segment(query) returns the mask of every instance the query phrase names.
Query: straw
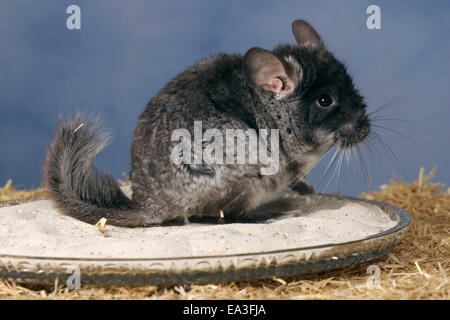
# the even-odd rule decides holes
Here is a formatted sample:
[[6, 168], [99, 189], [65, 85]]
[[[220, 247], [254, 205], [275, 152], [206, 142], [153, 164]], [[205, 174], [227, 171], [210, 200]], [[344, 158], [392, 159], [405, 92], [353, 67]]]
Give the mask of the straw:
[[[408, 184], [398, 180], [393, 180], [382, 190], [361, 195], [362, 197], [385, 202], [403, 208], [411, 214], [414, 220], [409, 233], [386, 257], [372, 262], [318, 275], [227, 283], [223, 284], [193, 285], [171, 287], [159, 286], [133, 287], [104, 287], [83, 286], [79, 289], [70, 290], [62, 283], [56, 283], [52, 286], [44, 286], [26, 285], [0, 279], [0, 299], [446, 299], [450, 299], [450, 283], [449, 279], [450, 269], [450, 188], [446, 190], [444, 184], [431, 182], [436, 170], [434, 167], [429, 173], [425, 174], [425, 169], [421, 169], [417, 180]], [[18, 190], [12, 187], [10, 179], [0, 191], [0, 199], [4, 200], [47, 195], [44, 188], [28, 191]]]

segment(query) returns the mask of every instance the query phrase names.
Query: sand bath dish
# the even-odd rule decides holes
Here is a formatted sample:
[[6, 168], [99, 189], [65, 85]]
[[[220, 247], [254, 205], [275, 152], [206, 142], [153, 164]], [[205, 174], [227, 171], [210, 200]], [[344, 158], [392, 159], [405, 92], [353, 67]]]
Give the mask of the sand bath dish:
[[[75, 265], [90, 283], [133, 284], [194, 282], [256, 278], [263, 278], [267, 276], [317, 272], [371, 259], [388, 251], [404, 233], [410, 222], [410, 215], [399, 209], [378, 203], [333, 196], [321, 196], [313, 198], [281, 199], [261, 209], [262, 211], [281, 212], [281, 216], [256, 223], [241, 223], [219, 224], [191, 223], [187, 225], [129, 229], [111, 226], [103, 222], [101, 227], [88, 224], [60, 213], [49, 200], [34, 201], [0, 208], [0, 273], [2, 277], [25, 278], [39, 282], [48, 282], [56, 276], [64, 278]], [[108, 280], [107, 274], [115, 275]], [[38, 277], [32, 275], [41, 272]]]

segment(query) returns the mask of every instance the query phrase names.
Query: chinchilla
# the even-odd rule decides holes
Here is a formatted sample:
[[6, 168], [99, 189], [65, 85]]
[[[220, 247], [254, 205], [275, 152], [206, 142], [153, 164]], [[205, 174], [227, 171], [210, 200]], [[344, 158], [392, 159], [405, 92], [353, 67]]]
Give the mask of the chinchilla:
[[[131, 149], [131, 167], [132, 199], [127, 198], [111, 175], [100, 172], [92, 166], [93, 157], [107, 144], [109, 137], [97, 120], [79, 116], [72, 119], [62, 119], [47, 153], [43, 171], [44, 183], [57, 206], [63, 213], [92, 224], [103, 217], [112, 225], [130, 227], [158, 225], [169, 221], [194, 217], [222, 217], [231, 221], [278, 197], [280, 193], [288, 187], [303, 194], [314, 192], [314, 188], [306, 183], [305, 176], [330, 147], [352, 148], [365, 139], [370, 131], [370, 123], [363, 98], [355, 87], [344, 65], [327, 50], [317, 32], [306, 21], [298, 20], [291, 25], [297, 44], [281, 44], [271, 51], [252, 47], [245, 55], [220, 53], [200, 61], [173, 79], [152, 98], [139, 118]], [[262, 174], [262, 169], [267, 168], [267, 163], [206, 163], [187, 157], [188, 161], [173, 161], [174, 148], [183, 140], [185, 145], [194, 145], [196, 141], [184, 137], [174, 142], [173, 133], [181, 129], [194, 135], [195, 123], [201, 124], [200, 135], [211, 129], [217, 135], [213, 140], [201, 139], [200, 154], [221, 135], [225, 138], [227, 129], [241, 129], [246, 132], [256, 132], [258, 139], [273, 147], [278, 143], [277, 170], [270, 174]], [[261, 139], [261, 129], [276, 132], [278, 140]], [[249, 146], [249, 135], [243, 140], [232, 138], [240, 146]], [[254, 155], [255, 149], [245, 148], [246, 159]], [[225, 148], [222, 155], [225, 159], [234, 149]], [[214, 156], [220, 156], [219, 149], [214, 149]], [[269, 148], [273, 156], [276, 150]]]

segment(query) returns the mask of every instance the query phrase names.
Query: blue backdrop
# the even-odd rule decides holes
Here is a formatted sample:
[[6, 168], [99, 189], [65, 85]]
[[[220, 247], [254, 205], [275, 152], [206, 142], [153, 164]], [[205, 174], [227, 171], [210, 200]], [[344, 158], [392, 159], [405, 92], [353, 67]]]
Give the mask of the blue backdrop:
[[[126, 1], [2, 0], [0, 6], [0, 185], [12, 178], [15, 185], [24, 188], [41, 186], [41, 169], [44, 155], [60, 115], [72, 115], [79, 109], [102, 115], [107, 126], [113, 128], [115, 135], [113, 143], [94, 160], [95, 165], [119, 178], [130, 169], [130, 146], [137, 119], [148, 101], [165, 83], [196, 61], [217, 52], [243, 52], [254, 46], [271, 49], [281, 42], [294, 42], [290, 27], [292, 21], [301, 18], [309, 21], [321, 35], [326, 44], [339, 59], [343, 60], [372, 110], [387, 103], [381, 125], [397, 131], [403, 135], [384, 129], [378, 130], [396, 156], [389, 152], [386, 146], [379, 145], [372, 153], [367, 149], [364, 153], [372, 189], [387, 182], [394, 174], [408, 181], [416, 178], [422, 165], [428, 170], [434, 165], [438, 165], [438, 180], [450, 184], [450, 138], [448, 124], [450, 117], [450, 1], [302, 1]], [[337, 170], [324, 179], [319, 191], [337, 192], [355, 195], [367, 190], [367, 182], [360, 159], [354, 157], [349, 166], [344, 162], [337, 182]], [[75, 3], [81, 7], [81, 30], [67, 30], [66, 25], [66, 7]], [[381, 30], [369, 30], [366, 26], [366, 9], [372, 3], [381, 7]], [[309, 180], [317, 185], [330, 158], [325, 158], [313, 171]]]

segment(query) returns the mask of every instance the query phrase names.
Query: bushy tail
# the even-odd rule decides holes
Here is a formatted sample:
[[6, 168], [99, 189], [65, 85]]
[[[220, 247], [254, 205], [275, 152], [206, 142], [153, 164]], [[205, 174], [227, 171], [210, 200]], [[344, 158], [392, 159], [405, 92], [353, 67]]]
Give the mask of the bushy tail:
[[136, 227], [145, 225], [144, 213], [139, 208], [135, 208], [131, 200], [126, 197], [112, 176], [100, 172], [92, 166], [92, 159], [109, 143], [109, 136], [106, 132], [101, 130], [100, 122], [96, 120], [85, 120], [80, 115], [73, 119], [62, 119], [51, 144], [47, 152], [43, 170], [44, 184], [49, 191], [51, 199], [55, 201], [58, 208], [68, 215], [91, 224], [95, 224], [103, 217], [107, 219], [107, 224], [128, 227]]

